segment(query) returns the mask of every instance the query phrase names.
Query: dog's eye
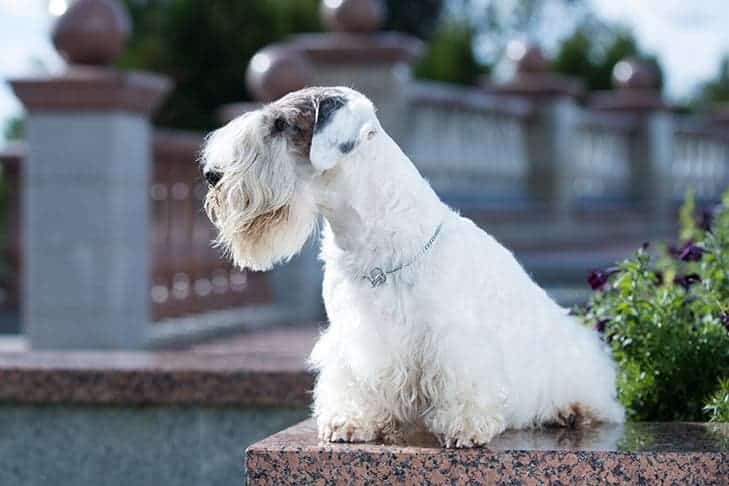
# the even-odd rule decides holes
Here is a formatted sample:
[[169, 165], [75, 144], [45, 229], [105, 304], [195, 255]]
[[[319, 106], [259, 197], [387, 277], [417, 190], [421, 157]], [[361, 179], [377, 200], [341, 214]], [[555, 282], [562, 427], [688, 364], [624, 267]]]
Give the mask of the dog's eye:
[[288, 126], [288, 124], [284, 118], [280, 117], [275, 120], [274, 125], [274, 132], [277, 133], [283, 132]]

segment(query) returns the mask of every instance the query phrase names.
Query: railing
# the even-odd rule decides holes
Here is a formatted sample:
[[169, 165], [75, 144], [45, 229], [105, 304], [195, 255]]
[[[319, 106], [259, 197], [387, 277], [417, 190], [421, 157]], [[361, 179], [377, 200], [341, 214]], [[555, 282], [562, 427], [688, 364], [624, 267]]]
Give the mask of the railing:
[[203, 199], [207, 189], [195, 162], [201, 142], [200, 135], [161, 131], [155, 134], [153, 148], [154, 163], [150, 195], [152, 202], [152, 253], [153, 269], [150, 296], [152, 304], [152, 316], [154, 320], [267, 301], [269, 294], [263, 274], [239, 271], [221, 257], [220, 251], [210, 246], [216, 234], [214, 228], [202, 211]]
[[509, 100], [488, 95], [477, 89], [422, 82], [415, 84], [412, 88], [407, 119], [411, 133], [407, 150], [421, 171], [441, 193], [474, 194], [484, 196], [523, 195], [528, 165], [526, 146], [526, 119], [529, 113], [528, 105], [518, 100]]
[[717, 200], [726, 189], [729, 182], [729, 134], [707, 126], [696, 120], [691, 119], [679, 120], [674, 136], [673, 159], [671, 170], [672, 174], [672, 194], [674, 199], [682, 199], [689, 187], [695, 191], [698, 200]]
[[[241, 272], [221, 257], [220, 251], [211, 246], [215, 230], [202, 211], [202, 201], [206, 188], [195, 163], [201, 140], [198, 134], [161, 131], [155, 133], [152, 149], [154, 163], [149, 193], [152, 207], [150, 312], [153, 321], [269, 301], [270, 293], [264, 274]], [[20, 197], [19, 193], [22, 161], [26, 150], [18, 148], [0, 153], [4, 186], [6, 191], [5, 260], [0, 279], [0, 308], [12, 312], [18, 312], [21, 252]]]
[[590, 111], [583, 111], [577, 125], [574, 147], [574, 158], [571, 169], [572, 179], [570, 185], [571, 197], [576, 201], [623, 200], [629, 197], [631, 188], [631, 139], [636, 126], [634, 118], [628, 115], [612, 114]]
[[[528, 179], [534, 177], [532, 156], [540, 157], [543, 139], [536, 142], [530, 137], [536, 123], [531, 114], [530, 102], [513, 98], [492, 96], [473, 89], [417, 82], [409, 94], [407, 118], [410, 134], [403, 147], [442, 195], [460, 197], [459, 206], [468, 210], [468, 197], [477, 202], [471, 207], [478, 208], [479, 201], [500, 201], [504, 208], [518, 206], [531, 215], [535, 206], [529, 205], [542, 194], [531, 194]], [[200, 135], [180, 132], [156, 132], [152, 148], [154, 161], [150, 191], [152, 218], [151, 241], [152, 257], [150, 301], [152, 319], [156, 320], [257, 303], [271, 302], [271, 293], [264, 274], [240, 272], [231, 266], [211, 244], [215, 230], [202, 212], [202, 201], [206, 189], [195, 162], [201, 139]], [[567, 148], [562, 159], [550, 162], [561, 167], [556, 172], [562, 179], [553, 187], [566, 189], [567, 202], [573, 207], [592, 208], [586, 201], [597, 201], [599, 208], [604, 201], [635, 204], [636, 214], [645, 209], [644, 218], [651, 218], [651, 200], [635, 201], [635, 189], [669, 183], [674, 201], [682, 197], [688, 187], [694, 187], [700, 200], [715, 201], [729, 184], [729, 138], [728, 133], [682, 116], [671, 117], [672, 128], [667, 132], [670, 163], [653, 165], [646, 173], [645, 151], [638, 150], [648, 144], [641, 118], [632, 115], [579, 109], [573, 131], [564, 138]], [[19, 213], [23, 149], [14, 149], [0, 155], [6, 192], [5, 264], [0, 279], [0, 310], [18, 309], [21, 255]], [[505, 223], [514, 216], [507, 212]], [[558, 192], [549, 197], [561, 197]]]

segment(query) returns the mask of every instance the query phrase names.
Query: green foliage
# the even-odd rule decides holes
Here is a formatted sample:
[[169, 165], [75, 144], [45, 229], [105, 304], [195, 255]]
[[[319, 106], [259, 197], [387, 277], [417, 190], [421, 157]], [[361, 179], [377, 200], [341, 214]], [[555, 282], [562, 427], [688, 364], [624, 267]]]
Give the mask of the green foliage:
[[121, 67], [154, 71], [170, 76], [177, 85], [156, 117], [156, 123], [171, 127], [208, 130], [216, 125], [215, 112], [222, 104], [250, 99], [245, 88], [245, 73], [249, 59], [260, 48], [294, 33], [320, 30], [318, 11], [319, 0], [260, 0], [253, 2], [241, 2], [237, 0], [217, 0], [213, 3], [196, 0], [151, 0], [144, 2], [125, 0], [135, 27], [129, 46], [119, 63]]
[[687, 192], [685, 200], [679, 211], [679, 241], [696, 241], [702, 238], [703, 234], [703, 229], [699, 227], [696, 215], [695, 191], [691, 187]]
[[612, 72], [614, 67], [618, 62], [627, 57], [637, 57], [652, 65], [658, 74], [658, 84], [661, 89], [663, 85], [663, 74], [656, 57], [642, 52], [632, 33], [626, 29], [603, 24], [586, 23], [581, 25], [568, 37], [561, 42], [553, 64], [555, 71], [565, 75], [576, 77], [583, 80], [588, 90], [608, 90], [612, 88]]
[[603, 272], [591, 275], [591, 284], [598, 289], [587, 307], [578, 311], [586, 324], [595, 326], [602, 331], [619, 366], [618, 393], [631, 419], [638, 420], [667, 421], [678, 420], [704, 420], [706, 411], [723, 418], [724, 406], [716, 408], [717, 399], [726, 388], [725, 383], [716, 391], [720, 379], [729, 379], [729, 191], [721, 204], [716, 211], [710, 228], [701, 229], [696, 220], [693, 197], [690, 193], [681, 212], [681, 237], [691, 237], [693, 241], [683, 241], [679, 249], [662, 249], [655, 256], [642, 249], [611, 272]]
[[451, 21], [443, 24], [438, 27], [428, 47], [427, 51], [415, 68], [415, 76], [421, 79], [427, 79], [462, 84], [476, 84], [479, 75], [485, 72], [487, 68], [479, 65], [475, 58], [473, 50], [473, 30], [467, 23]]
[[710, 106], [719, 103], [729, 103], [729, 53], [722, 58], [716, 78], [703, 84], [700, 88], [697, 98], [694, 103], [699, 107]]
[[[553, 37], [561, 30], [582, 18], [591, 9], [587, 0], [449, 0], [447, 11], [456, 14], [460, 18], [468, 18], [478, 40], [478, 57], [483, 63], [495, 64], [503, 57], [507, 44], [514, 39], [547, 39]], [[560, 22], [553, 21], [557, 15]]]
[[720, 422], [729, 423], [729, 378], [721, 380], [718, 388], [709, 400], [705, 408], [705, 412], [709, 413], [711, 422]]

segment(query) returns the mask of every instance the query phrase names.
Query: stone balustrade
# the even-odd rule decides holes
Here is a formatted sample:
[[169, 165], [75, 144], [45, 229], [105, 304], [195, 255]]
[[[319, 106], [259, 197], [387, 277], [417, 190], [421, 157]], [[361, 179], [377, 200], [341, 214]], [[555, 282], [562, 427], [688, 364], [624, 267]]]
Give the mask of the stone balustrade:
[[[689, 186], [694, 188], [700, 204], [714, 202], [729, 183], [729, 132], [720, 112], [712, 118], [671, 114], [655, 87], [655, 74], [638, 60], [628, 59], [616, 66], [614, 90], [594, 95], [585, 106], [577, 102], [586, 95], [579, 82], [550, 72], [549, 59], [535, 46], [518, 42], [508, 48], [517, 69], [512, 81], [469, 87], [411, 80], [411, 67], [423, 48], [419, 40], [396, 33], [377, 31], [383, 12], [379, 1], [352, 0], [324, 4], [325, 23], [333, 28], [331, 32], [295, 35], [281, 43], [263, 48], [251, 59], [247, 74], [248, 88], [260, 101], [221, 106], [220, 119], [227, 120], [291, 91], [312, 84], [343, 84], [363, 90], [376, 102], [382, 122], [447, 202], [465, 211], [515, 250], [531, 246], [524, 225], [532, 225], [555, 250], [569, 245], [586, 247], [617, 234], [626, 234], [625, 246], [666, 235], [673, 224], [675, 209]], [[151, 213], [149, 258], [153, 267], [148, 298], [152, 300], [150, 320], [193, 315], [216, 309], [265, 302], [286, 302], [307, 318], [321, 317], [320, 274], [311, 246], [292, 264], [265, 277], [235, 271], [207, 246], [214, 232], [200, 211], [204, 186], [195, 173], [194, 162], [202, 134], [168, 134], [152, 142], [150, 155], [139, 149], [139, 156], [152, 157], [148, 206]], [[111, 0], [80, 0], [59, 22], [54, 42], [71, 63], [64, 75], [49, 79], [17, 80], [13, 85], [30, 110], [30, 135], [44, 125], [54, 132], [29, 140], [37, 155], [56, 153], [56, 148], [42, 149], [52, 141], [62, 143], [55, 132], [86, 117], [152, 110], [159, 101], [153, 95], [165, 89], [165, 82], [152, 74], [119, 72], [107, 66], [121, 50], [128, 26], [124, 13]], [[95, 15], [110, 24], [109, 35], [98, 41], [98, 52], [85, 50], [78, 40], [91, 36], [83, 26]], [[34, 115], [44, 119], [49, 111], [68, 117], [71, 124], [49, 125], [33, 121]], [[6, 285], [9, 302], [30, 302], [28, 296], [16, 298], [19, 279]], [[28, 304], [26, 328], [40, 330], [42, 325], [32, 325], [35, 305]], [[134, 346], [144, 345], [147, 324], [140, 324]], [[37, 171], [31, 168], [26, 182], [31, 185]], [[26, 250], [13, 250], [15, 263]], [[69, 146], [87, 150], [89, 145], [81, 142]], [[143, 144], [141, 138], [126, 145], [133, 147]], [[131, 137], [122, 130], [111, 137]], [[50, 280], [30, 278], [28, 284]], [[10, 241], [29, 243], [14, 236]]]

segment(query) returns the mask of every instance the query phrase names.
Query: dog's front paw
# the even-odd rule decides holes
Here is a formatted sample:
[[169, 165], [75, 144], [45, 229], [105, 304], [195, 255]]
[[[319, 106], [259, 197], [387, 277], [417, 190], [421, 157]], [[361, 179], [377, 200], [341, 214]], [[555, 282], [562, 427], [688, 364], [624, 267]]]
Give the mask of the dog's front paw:
[[340, 416], [335, 416], [331, 418], [319, 421], [318, 430], [319, 439], [323, 441], [345, 443], [364, 442], [368, 442], [376, 440], [378, 436], [377, 430], [372, 427], [368, 427], [358, 421]]
[[479, 417], [474, 419], [459, 421], [449, 427], [447, 432], [438, 434], [438, 437], [443, 447], [450, 448], [467, 448], [482, 447], [486, 445], [497, 435], [501, 433], [505, 430], [505, 424], [502, 418], [494, 417]]

